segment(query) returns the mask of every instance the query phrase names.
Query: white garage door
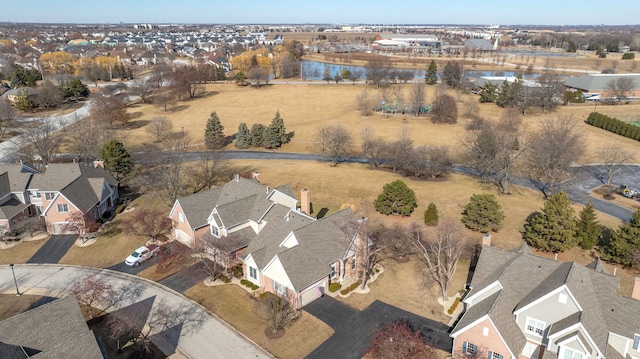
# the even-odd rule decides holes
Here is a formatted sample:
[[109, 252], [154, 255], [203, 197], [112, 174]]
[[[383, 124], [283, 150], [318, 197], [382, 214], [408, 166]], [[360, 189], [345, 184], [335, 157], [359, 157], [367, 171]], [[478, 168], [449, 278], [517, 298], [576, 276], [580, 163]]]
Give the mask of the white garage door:
[[181, 242], [189, 247], [191, 247], [192, 241], [189, 235], [187, 234], [183, 231], [179, 229], [175, 229], [174, 232], [175, 239]]
[[52, 231], [54, 235], [57, 235], [66, 234], [65, 232], [65, 228], [68, 224], [68, 222], [59, 222], [57, 223], [53, 223], [52, 226]]
[[323, 280], [306, 289], [300, 296], [301, 302], [301, 306], [305, 306], [305, 305], [322, 296], [325, 292], [324, 284], [324, 280]]

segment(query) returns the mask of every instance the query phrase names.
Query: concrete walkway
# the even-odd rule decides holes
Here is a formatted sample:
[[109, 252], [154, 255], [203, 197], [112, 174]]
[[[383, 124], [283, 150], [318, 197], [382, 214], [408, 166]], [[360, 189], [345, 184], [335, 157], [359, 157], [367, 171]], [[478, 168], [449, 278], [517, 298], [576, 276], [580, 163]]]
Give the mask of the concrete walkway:
[[[159, 284], [134, 276], [109, 270], [73, 266], [51, 265], [24, 265], [15, 265], [15, 273], [20, 292], [24, 294], [58, 297], [66, 295], [73, 283], [88, 275], [95, 275], [110, 282], [124, 297], [115, 310], [150, 302], [150, 309], [163, 302], [179, 314], [180, 322], [169, 330], [152, 336], [152, 341], [167, 355], [177, 353], [191, 359], [226, 358], [273, 358], [271, 355], [239, 333], [201, 306], [180, 294]], [[10, 267], [4, 264], [0, 269], [0, 293], [15, 294], [15, 288]]]

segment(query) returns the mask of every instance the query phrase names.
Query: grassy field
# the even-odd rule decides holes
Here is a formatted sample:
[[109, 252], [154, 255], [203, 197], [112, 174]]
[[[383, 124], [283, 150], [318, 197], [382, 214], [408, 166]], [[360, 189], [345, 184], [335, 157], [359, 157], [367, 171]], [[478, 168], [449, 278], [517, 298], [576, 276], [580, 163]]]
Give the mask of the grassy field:
[[9, 248], [4, 249], [0, 249], [0, 265], [8, 264], [13, 263], [25, 263], [29, 259], [45, 244], [48, 238], [35, 241], [23, 241], [16, 245]]
[[278, 358], [287, 359], [303, 358], [327, 339], [333, 334], [333, 330], [325, 324], [316, 318], [303, 311], [301, 317], [285, 328], [285, 336], [275, 339], [269, 339], [265, 334], [266, 325], [260, 317], [257, 307], [259, 301], [237, 285], [223, 285], [210, 287], [200, 284], [186, 291], [185, 295], [195, 300], [217, 315], [229, 324]]

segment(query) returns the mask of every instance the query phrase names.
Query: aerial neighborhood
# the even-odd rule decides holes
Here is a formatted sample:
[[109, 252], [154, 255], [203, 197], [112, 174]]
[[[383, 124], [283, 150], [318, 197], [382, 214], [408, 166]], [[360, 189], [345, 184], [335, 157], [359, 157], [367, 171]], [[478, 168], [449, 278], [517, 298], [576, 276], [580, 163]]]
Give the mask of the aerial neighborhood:
[[[150, 20], [136, 3], [140, 18], [128, 23], [105, 8], [105, 20], [72, 20], [42, 4], [52, 15], [0, 23], [0, 358], [337, 358], [640, 359], [640, 72], [635, 54], [640, 52], [640, 27], [633, 25], [535, 25], [536, 20], [524, 20], [523, 25], [422, 25], [410, 15], [398, 24], [333, 24], [329, 21], [241, 21], [177, 22], [186, 7], [167, 9], [161, 20]], [[227, 3], [214, 10], [204, 3], [203, 13], [234, 17]]]

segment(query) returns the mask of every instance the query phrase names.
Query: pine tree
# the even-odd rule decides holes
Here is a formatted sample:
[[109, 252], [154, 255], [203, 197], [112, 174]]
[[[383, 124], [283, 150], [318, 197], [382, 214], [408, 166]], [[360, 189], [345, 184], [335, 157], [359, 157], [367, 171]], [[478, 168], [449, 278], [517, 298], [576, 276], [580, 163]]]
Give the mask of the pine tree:
[[223, 131], [224, 129], [216, 112], [215, 111], [210, 114], [209, 120], [208, 118], [205, 129], [205, 146], [209, 149], [219, 149], [224, 147], [225, 136]]
[[263, 134], [263, 146], [268, 149], [280, 148], [282, 144], [288, 142], [288, 139], [284, 125], [284, 122], [280, 115], [279, 110], [273, 119], [271, 124], [265, 130]]
[[236, 147], [241, 148], [243, 149], [248, 148], [252, 145], [252, 139], [251, 134], [246, 124], [247, 123], [240, 123], [238, 129], [238, 134], [237, 132], [235, 143]]
[[640, 267], [640, 209], [634, 212], [630, 222], [622, 225], [614, 232], [610, 241], [602, 250], [603, 259], [629, 266]]
[[582, 210], [579, 215], [579, 218], [577, 222], [576, 236], [579, 242], [580, 247], [587, 250], [592, 248], [597, 244], [599, 239], [602, 234], [602, 228], [598, 222], [594, 207], [591, 203], [588, 203]]
[[263, 142], [264, 134], [266, 127], [262, 124], [257, 123], [253, 125], [250, 132], [251, 138], [251, 146], [256, 147], [261, 147], [263, 146]]
[[284, 144], [289, 142], [289, 139], [287, 135], [286, 130], [284, 123], [284, 121], [281, 116], [279, 112], [280, 111], [277, 111], [274, 118], [272, 120], [272, 124], [270, 125], [274, 127], [274, 132], [276, 133], [278, 138], [280, 142], [280, 144]]
[[436, 226], [438, 223], [438, 213], [436, 205], [433, 203], [429, 203], [428, 207], [424, 214], [424, 223], [429, 226]]
[[122, 142], [115, 139], [111, 139], [100, 149], [100, 157], [104, 163], [104, 168], [116, 176], [118, 180], [129, 175], [133, 169], [133, 161], [131, 156], [125, 148]]
[[576, 246], [578, 241], [575, 236], [576, 230], [576, 224], [575, 213], [565, 192], [559, 192], [548, 199], [545, 203], [542, 209], [542, 213], [537, 213], [531, 216], [524, 226], [523, 237], [526, 243], [541, 250], [552, 252], [562, 252], [570, 249]]
[[438, 79], [437, 69], [437, 65], [435, 61], [433, 60], [432, 59], [425, 75], [425, 83], [431, 85], [436, 84]]
[[469, 203], [465, 205], [463, 213], [462, 220], [466, 227], [473, 230], [484, 233], [491, 231], [497, 231], [502, 228], [504, 219], [505, 217], [500, 205], [497, 201], [496, 197], [492, 194], [474, 194], [470, 199]]
[[392, 215], [410, 216], [411, 214], [417, 206], [417, 202], [414, 191], [409, 188], [402, 180], [397, 180], [393, 182], [385, 184], [383, 188], [383, 192], [378, 196], [374, 203], [375, 209], [379, 212], [386, 215], [394, 214]]

